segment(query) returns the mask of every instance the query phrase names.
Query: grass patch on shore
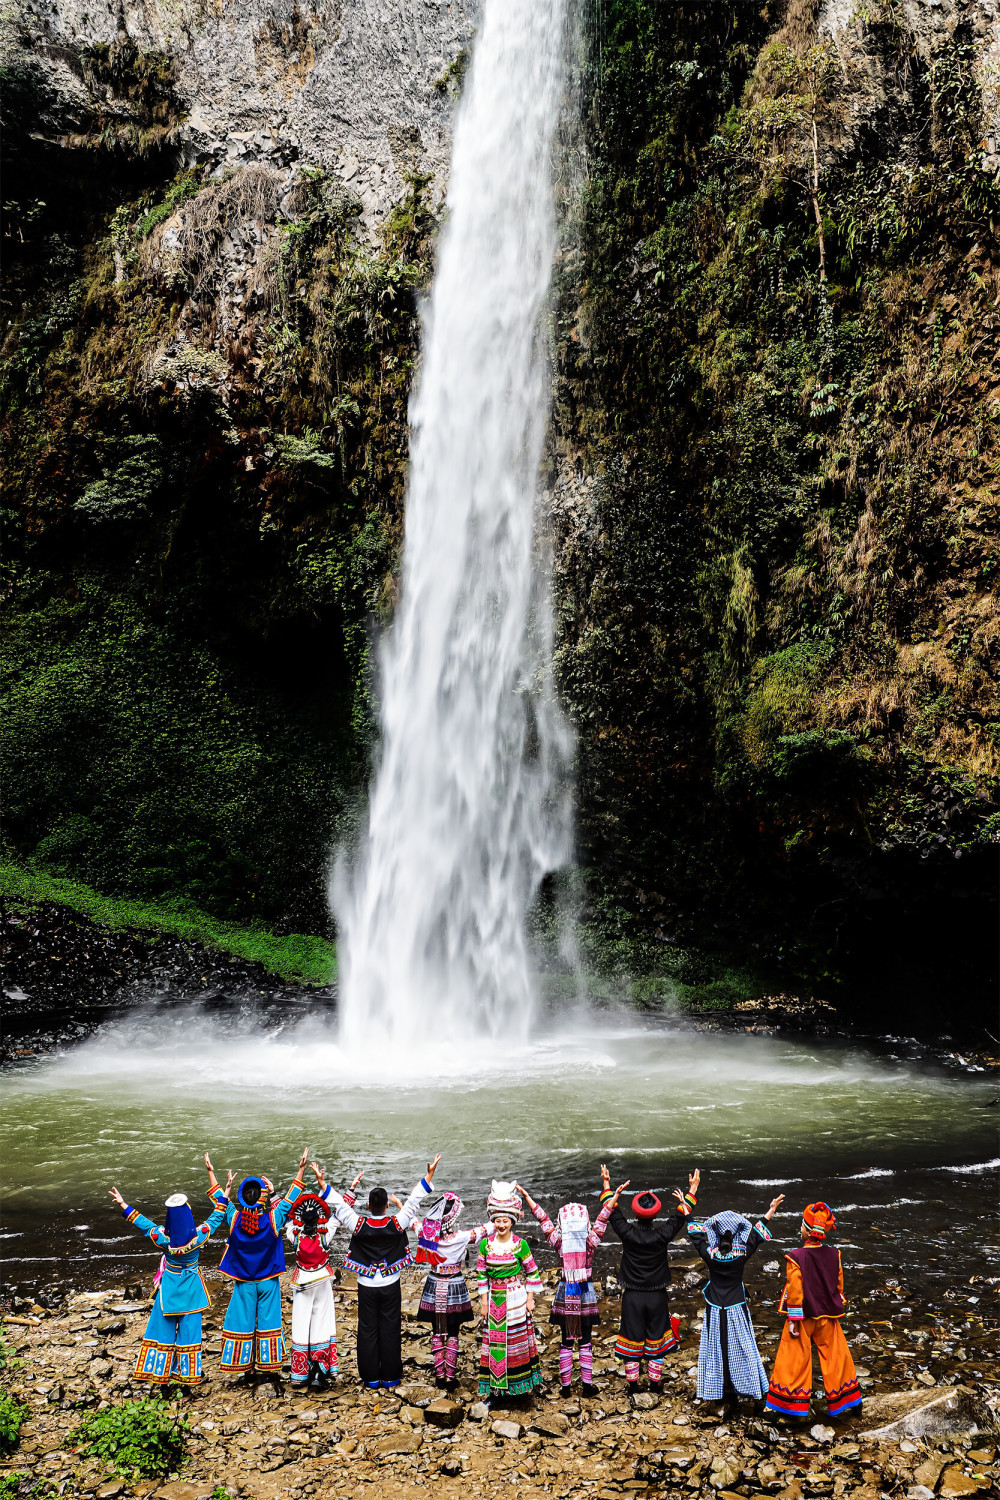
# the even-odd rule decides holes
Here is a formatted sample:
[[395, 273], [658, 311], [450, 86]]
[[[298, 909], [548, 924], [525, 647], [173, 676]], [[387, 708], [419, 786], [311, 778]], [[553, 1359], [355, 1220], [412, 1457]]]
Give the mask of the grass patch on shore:
[[160, 903], [105, 895], [82, 883], [9, 863], [0, 863], [0, 902], [18, 902], [35, 905], [50, 901], [68, 908], [99, 924], [114, 929], [136, 929], [200, 943], [206, 948], [259, 964], [283, 978], [317, 985], [331, 983], [337, 977], [335, 943], [316, 935], [300, 934], [279, 935], [262, 927], [237, 925], [214, 918], [180, 896]]

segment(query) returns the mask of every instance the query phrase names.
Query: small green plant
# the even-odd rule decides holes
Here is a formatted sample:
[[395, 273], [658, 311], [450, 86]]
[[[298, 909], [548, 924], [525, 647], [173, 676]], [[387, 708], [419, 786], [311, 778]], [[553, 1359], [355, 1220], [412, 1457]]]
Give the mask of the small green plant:
[[28, 1474], [21, 1472], [11, 1472], [0, 1476], [0, 1500], [14, 1500], [18, 1494], [20, 1485], [28, 1478]]
[[20, 1437], [20, 1430], [28, 1411], [27, 1406], [11, 1394], [0, 1391], [0, 1453], [10, 1453], [17, 1447]]
[[176, 1470], [183, 1456], [185, 1439], [189, 1428], [188, 1420], [172, 1409], [167, 1402], [153, 1398], [144, 1398], [93, 1415], [80, 1424], [75, 1435], [76, 1442], [87, 1456], [99, 1458], [112, 1466], [116, 1473], [137, 1479], [160, 1477]]

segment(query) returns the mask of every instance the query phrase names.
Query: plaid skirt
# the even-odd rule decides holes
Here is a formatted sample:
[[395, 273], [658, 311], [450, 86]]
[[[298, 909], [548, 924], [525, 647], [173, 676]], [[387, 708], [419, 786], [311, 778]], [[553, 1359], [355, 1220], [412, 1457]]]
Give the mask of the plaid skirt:
[[417, 1315], [417, 1319], [433, 1323], [435, 1333], [446, 1336], [455, 1331], [456, 1325], [473, 1320], [474, 1316], [469, 1293], [461, 1269], [457, 1267], [432, 1270], [428, 1275], [422, 1292]]
[[592, 1328], [599, 1322], [598, 1300], [593, 1283], [590, 1279], [572, 1283], [560, 1278], [550, 1313], [550, 1322], [557, 1324], [561, 1327], [565, 1337], [580, 1339], [589, 1342]]

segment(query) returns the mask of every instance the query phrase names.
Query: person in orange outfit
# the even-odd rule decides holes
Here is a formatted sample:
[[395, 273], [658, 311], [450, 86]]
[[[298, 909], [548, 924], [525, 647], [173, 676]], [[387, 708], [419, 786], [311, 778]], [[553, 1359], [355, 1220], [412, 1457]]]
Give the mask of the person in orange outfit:
[[862, 1399], [852, 1359], [840, 1323], [845, 1310], [841, 1253], [825, 1241], [837, 1222], [828, 1205], [819, 1201], [805, 1208], [801, 1228], [802, 1248], [786, 1252], [786, 1281], [779, 1307], [788, 1319], [783, 1330], [766, 1399], [766, 1409], [792, 1417], [809, 1418], [812, 1383], [812, 1348], [817, 1350], [830, 1417], [838, 1417], [861, 1405]]

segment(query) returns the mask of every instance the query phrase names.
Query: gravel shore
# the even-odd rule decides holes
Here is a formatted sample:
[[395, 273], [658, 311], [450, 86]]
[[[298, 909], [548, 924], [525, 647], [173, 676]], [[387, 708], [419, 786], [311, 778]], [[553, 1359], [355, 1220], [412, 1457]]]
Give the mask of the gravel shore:
[[[534, 1405], [487, 1411], [479, 1402], [474, 1377], [479, 1347], [471, 1330], [463, 1336], [460, 1386], [451, 1398], [434, 1387], [426, 1326], [414, 1321], [421, 1274], [404, 1272], [404, 1386], [395, 1394], [364, 1391], [355, 1379], [356, 1290], [346, 1272], [336, 1290], [341, 1376], [326, 1392], [293, 1397], [288, 1387], [234, 1385], [218, 1375], [218, 1344], [227, 1285], [208, 1271], [214, 1307], [205, 1317], [205, 1385], [173, 1398], [191, 1423], [185, 1458], [176, 1473], [132, 1485], [74, 1449], [74, 1429], [86, 1412], [143, 1396], [130, 1377], [149, 1305], [132, 1287], [77, 1293], [49, 1308], [20, 1296], [6, 1334], [18, 1355], [7, 1384], [30, 1408], [18, 1449], [0, 1463], [0, 1474], [20, 1474], [22, 1494], [203, 1500], [220, 1487], [251, 1500], [299, 1500], [313, 1495], [405, 1497], [435, 1486], [450, 1500], [492, 1496], [594, 1496], [596, 1500], [645, 1495], [743, 1497], [927, 1500], [999, 1492], [1000, 1380], [996, 1343], [996, 1284], [978, 1285], [975, 1298], [932, 1313], [901, 1305], [901, 1287], [862, 1286], [852, 1277], [853, 1307], [846, 1325], [866, 1399], [861, 1412], [844, 1422], [829, 1422], [820, 1393], [809, 1422], [791, 1427], [748, 1412], [726, 1414], [694, 1400], [701, 1276], [691, 1261], [680, 1263], [675, 1307], [683, 1317], [682, 1348], [667, 1360], [664, 1394], [639, 1396], [640, 1410], [630, 1409], [612, 1347], [619, 1306], [611, 1277], [602, 1289], [602, 1322], [595, 1344], [598, 1397], [565, 1399], [555, 1383], [557, 1332], [548, 1324], [545, 1298], [535, 1308], [548, 1387]], [[753, 1312], [765, 1365], [772, 1361], [780, 1324], [774, 1304]], [[550, 1292], [555, 1272], [544, 1272]]]

